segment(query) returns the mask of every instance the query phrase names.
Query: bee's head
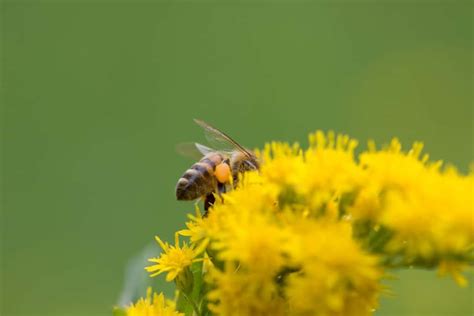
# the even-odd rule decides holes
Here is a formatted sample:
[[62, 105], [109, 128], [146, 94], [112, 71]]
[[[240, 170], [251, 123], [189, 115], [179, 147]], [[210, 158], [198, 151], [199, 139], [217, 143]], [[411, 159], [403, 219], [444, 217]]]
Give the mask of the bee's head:
[[234, 172], [244, 172], [254, 170], [258, 170], [260, 166], [260, 164], [257, 158], [254, 153], [249, 151], [246, 153], [239, 151], [235, 151], [237, 152], [234, 152], [230, 159], [230, 163], [231, 167]]
[[259, 161], [253, 152], [251, 152], [251, 156], [244, 161], [244, 163], [248, 166], [249, 170], [258, 170], [260, 167], [260, 163]]

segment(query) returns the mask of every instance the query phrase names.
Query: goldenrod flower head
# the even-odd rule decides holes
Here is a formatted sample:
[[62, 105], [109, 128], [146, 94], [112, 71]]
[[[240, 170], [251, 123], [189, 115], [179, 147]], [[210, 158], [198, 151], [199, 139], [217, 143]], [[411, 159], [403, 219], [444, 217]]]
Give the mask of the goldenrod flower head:
[[129, 316], [184, 316], [184, 314], [176, 311], [174, 301], [165, 300], [163, 293], [158, 294], [154, 292], [152, 297], [152, 289], [148, 287], [146, 298], [140, 298], [135, 304], [131, 304], [126, 310], [126, 315]]
[[382, 276], [382, 270], [379, 266], [377, 258], [364, 252], [352, 237], [351, 225], [346, 222], [333, 223], [329, 222], [301, 221], [294, 225], [294, 234], [297, 238], [291, 256], [295, 266], [299, 267], [298, 271], [289, 275], [285, 291], [289, 302], [291, 314], [296, 315], [304, 315], [313, 314], [316, 310], [319, 315], [369, 315], [377, 305], [378, 296], [381, 291], [381, 286], [379, 282]]
[[263, 152], [257, 151], [256, 153], [264, 163], [261, 167], [261, 170], [272, 183], [285, 185], [290, 184], [297, 184], [298, 176], [303, 171], [303, 153], [298, 144], [290, 145], [286, 143], [274, 142], [265, 145]]
[[207, 281], [213, 285], [213, 289], [208, 293], [207, 297], [210, 302], [209, 309], [216, 315], [236, 316], [247, 315], [258, 316], [273, 315], [278, 316], [283, 315], [287, 315], [287, 305], [284, 298], [279, 291], [277, 283], [269, 281], [263, 282], [254, 278], [255, 274], [249, 274], [244, 271], [236, 264], [227, 261], [223, 270], [215, 269], [211, 269], [207, 277]]
[[400, 143], [397, 139], [393, 139], [388, 147], [378, 151], [373, 142], [369, 142], [369, 150], [362, 153], [359, 157], [359, 164], [364, 171], [361, 175], [363, 181], [353, 206], [350, 211], [357, 218], [364, 218], [368, 216], [370, 220], [377, 220], [381, 210], [381, 200], [388, 191], [397, 192], [404, 191], [409, 192], [413, 189], [419, 188], [420, 180], [424, 179], [427, 170], [436, 170], [441, 164], [436, 163], [429, 166], [426, 164], [428, 156], [426, 155], [420, 160], [420, 156], [422, 148], [422, 143], [415, 143], [412, 148], [408, 153], [403, 152]]
[[[261, 210], [249, 208], [244, 209], [240, 208], [240, 204], [228, 201], [222, 209], [225, 213], [225, 223], [221, 226], [222, 230], [213, 234], [211, 248], [218, 251], [217, 259], [222, 261], [231, 262], [235, 261], [240, 263], [242, 269], [246, 269], [250, 273], [254, 273], [256, 279], [271, 280], [282, 267], [285, 262], [284, 257], [286, 254], [285, 244], [289, 233], [284, 226], [277, 223], [271, 214]], [[247, 191], [249, 199], [258, 199], [262, 200], [262, 191], [252, 189]], [[237, 197], [232, 195], [231, 201]], [[271, 212], [271, 204], [267, 211]]]
[[353, 189], [358, 182], [361, 172], [360, 168], [356, 163], [354, 159], [354, 150], [358, 144], [356, 140], [350, 138], [346, 135], [336, 135], [330, 131], [327, 136], [321, 131], [309, 135], [310, 146], [305, 154], [305, 158], [307, 166], [305, 169], [306, 180], [302, 186], [307, 186], [311, 189], [330, 189], [334, 191], [343, 192]]
[[411, 149], [406, 153], [402, 151], [399, 141], [394, 139], [388, 148], [377, 151], [373, 144], [370, 151], [361, 154], [360, 162], [364, 169], [365, 185], [361, 186], [360, 190], [350, 211], [356, 219], [363, 219], [378, 223], [390, 231], [392, 235], [384, 247], [384, 251], [394, 255], [402, 255], [407, 264], [419, 262], [425, 262], [431, 265], [439, 261], [437, 258], [447, 257], [462, 258], [474, 244], [473, 198], [474, 184], [474, 176], [462, 176], [453, 168], [446, 168], [443, 172], [440, 162], [429, 163], [427, 154], [420, 158], [422, 147], [422, 143], [415, 143]]
[[195, 259], [205, 248], [205, 246], [196, 249], [192, 246], [190, 246], [184, 242], [182, 247], [179, 244], [179, 239], [178, 234], [176, 234], [174, 247], [166, 242], [163, 242], [158, 236], [154, 237], [162, 249], [164, 251], [159, 258], [152, 258], [147, 260], [157, 264], [144, 268], [151, 273], [151, 277], [156, 276], [167, 271], [166, 281], [173, 281], [176, 277], [194, 262], [202, 259]]
[[310, 147], [304, 151], [296, 144], [292, 146], [287, 144], [274, 142], [266, 146], [262, 153], [258, 153], [264, 162], [261, 169], [261, 174], [268, 182], [278, 186], [280, 190], [280, 201], [284, 200], [299, 203], [290, 203], [310, 215], [318, 215], [325, 212], [325, 207], [343, 194], [354, 190], [360, 184], [362, 170], [356, 163], [354, 159], [354, 152], [357, 142], [346, 135], [336, 135], [331, 132], [326, 135], [320, 131], [309, 136]]
[[[422, 155], [422, 143], [416, 143], [405, 153], [396, 138], [387, 147], [378, 150], [374, 144], [369, 142], [369, 149], [355, 158], [354, 151], [358, 142], [346, 136], [319, 132], [309, 135], [309, 148], [303, 149], [297, 144], [272, 142], [256, 153], [262, 162], [259, 171], [247, 172], [239, 178], [238, 186], [232, 191], [217, 196], [206, 217], [202, 217], [198, 207], [195, 215], [190, 216], [185, 229], [178, 232], [174, 246], [157, 239], [163, 251], [160, 257], [151, 259], [155, 264], [146, 268], [153, 276], [166, 272], [168, 281], [175, 280], [178, 288], [198, 315], [206, 302], [212, 315], [298, 315], [359, 316], [370, 315], [377, 308], [379, 295], [384, 291], [381, 284], [385, 269], [411, 266], [438, 269], [439, 275], [451, 275], [461, 287], [467, 285], [462, 273], [474, 260], [474, 232], [473, 211], [474, 173], [464, 176], [452, 167], [442, 169], [441, 162], [429, 162], [428, 155]], [[190, 273], [190, 267], [194, 262], [203, 261], [206, 256], [205, 266]], [[190, 244], [179, 245], [178, 235], [189, 237]], [[193, 288], [196, 279], [198, 285], [196, 292]], [[201, 288], [203, 278], [208, 285]]]

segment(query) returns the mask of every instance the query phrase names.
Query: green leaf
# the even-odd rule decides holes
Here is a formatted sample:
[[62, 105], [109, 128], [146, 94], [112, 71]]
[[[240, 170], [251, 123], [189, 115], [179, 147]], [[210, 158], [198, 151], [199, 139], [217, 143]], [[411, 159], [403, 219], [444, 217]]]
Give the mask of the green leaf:
[[[197, 308], [200, 308], [203, 298], [202, 288], [203, 284], [203, 274], [202, 272], [203, 262], [194, 262], [191, 267], [191, 271], [193, 278], [193, 286], [190, 292], [186, 293], [180, 292], [178, 297], [177, 304], [177, 308], [180, 312], [185, 313], [186, 316], [192, 316], [194, 313], [193, 302]], [[192, 301], [193, 303], [189, 302]]]
[[203, 298], [199, 297], [201, 296], [201, 290], [203, 283], [203, 275], [202, 271], [203, 267], [203, 263], [202, 261], [200, 262], [196, 262], [192, 265], [191, 269], [193, 276], [194, 281], [194, 285], [191, 296], [193, 300], [199, 304]]

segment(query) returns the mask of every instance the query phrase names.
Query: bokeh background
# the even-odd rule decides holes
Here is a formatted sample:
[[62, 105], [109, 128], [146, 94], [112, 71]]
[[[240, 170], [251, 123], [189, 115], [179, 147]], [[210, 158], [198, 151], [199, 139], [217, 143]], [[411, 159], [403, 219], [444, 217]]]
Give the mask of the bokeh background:
[[[171, 241], [173, 231], [182, 227], [187, 213], [193, 211], [193, 204], [174, 201], [174, 185], [181, 174], [193, 161], [176, 155], [175, 143], [204, 140], [192, 118], [201, 118], [218, 126], [249, 147], [260, 147], [269, 139], [305, 142], [308, 132], [320, 129], [349, 133], [363, 144], [371, 137], [381, 144], [398, 135], [405, 146], [422, 139], [433, 159], [444, 159], [466, 172], [473, 157], [473, 6], [471, 1], [333, 1], [314, 2], [272, 1], [36, 1], [6, 0], [1, 6], [2, 122], [1, 315], [15, 316], [38, 315], [109, 315], [112, 306], [122, 298], [127, 263], [153, 241], [155, 233]], [[396, 274], [396, 279], [387, 282], [395, 294], [384, 298], [376, 315], [473, 315], [473, 288], [460, 289], [449, 279], [437, 279], [434, 272], [412, 270]], [[158, 245], [147, 249], [158, 255]]]

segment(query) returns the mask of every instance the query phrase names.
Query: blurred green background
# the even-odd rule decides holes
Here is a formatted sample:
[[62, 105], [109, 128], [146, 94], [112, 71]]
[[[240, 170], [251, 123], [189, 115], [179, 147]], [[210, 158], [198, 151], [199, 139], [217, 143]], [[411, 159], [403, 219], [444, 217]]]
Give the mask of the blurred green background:
[[[331, 2], [250, 1], [122, 2], [86, 1], [3, 1], [1, 14], [2, 38], [2, 208], [1, 315], [109, 315], [111, 307], [119, 301], [125, 277], [125, 265], [159, 234], [170, 241], [176, 229], [181, 228], [193, 204], [174, 201], [174, 186], [181, 173], [193, 162], [177, 155], [173, 147], [180, 142], [203, 140], [201, 132], [191, 118], [201, 118], [223, 129], [249, 147], [261, 146], [268, 140], [306, 141], [307, 133], [316, 129], [330, 129], [348, 133], [364, 143], [368, 137], [382, 143], [397, 135], [406, 146], [415, 140], [423, 140], [432, 157], [456, 164], [465, 172], [473, 156], [473, 9], [472, 2], [444, 1], [341, 1]], [[474, 314], [472, 285], [467, 289], [460, 289], [449, 279], [437, 279], [434, 272], [408, 271], [398, 275], [400, 279], [386, 282], [394, 289], [395, 297], [383, 299], [377, 315], [470, 315]]]

